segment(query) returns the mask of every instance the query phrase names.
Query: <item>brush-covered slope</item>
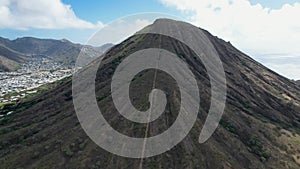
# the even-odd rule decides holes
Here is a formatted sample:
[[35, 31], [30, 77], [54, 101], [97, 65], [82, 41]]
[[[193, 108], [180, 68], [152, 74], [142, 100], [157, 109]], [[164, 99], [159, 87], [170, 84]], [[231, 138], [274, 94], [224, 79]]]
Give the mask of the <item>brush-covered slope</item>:
[[17, 69], [19, 67], [19, 63], [23, 63], [23, 62], [27, 61], [27, 59], [25, 55], [19, 52], [13, 50], [7, 47], [0, 44], [0, 71], [11, 71]]
[[[222, 168], [233, 168], [237, 169], [244, 168], [300, 168], [300, 89], [298, 85], [261, 65], [235, 48], [229, 43], [215, 37], [205, 31], [205, 33], [215, 47], [223, 63], [227, 81], [227, 99], [225, 111], [219, 126], [216, 131], [208, 141], [203, 144], [198, 143], [199, 134], [206, 118], [210, 103], [210, 82], [205, 68], [202, 63], [187, 46], [166, 36], [149, 34], [135, 35], [109, 50], [105, 55], [101, 66], [97, 73], [96, 84], [96, 92], [98, 104], [105, 118], [115, 129], [124, 134], [135, 137], [144, 137], [146, 125], [131, 122], [118, 113], [114, 106], [110, 93], [111, 81], [112, 76], [119, 63], [130, 54], [141, 49], [159, 47], [177, 54], [179, 58], [185, 61], [195, 76], [199, 86], [201, 100], [200, 109], [196, 123], [188, 135], [183, 141], [166, 153], [154, 157], [143, 159], [132, 159], [116, 156], [104, 150], [91, 141], [81, 127], [74, 110], [72, 99], [71, 79], [65, 79], [54, 89], [8, 109], [15, 110], [14, 114], [7, 116], [0, 126], [0, 163], [2, 168], [101, 168], [105, 169], [126, 168], [137, 168], [141, 166], [146, 169], [159, 168], [209, 168], [213, 169]], [[130, 86], [132, 104], [139, 110], [145, 110], [149, 108], [148, 97], [154, 81], [156, 87], [165, 91], [168, 101], [164, 114], [151, 123], [147, 135], [152, 136], [158, 134], [165, 130], [173, 123], [177, 116], [180, 99], [179, 91], [175, 80], [161, 71], [147, 70], [136, 75]], [[162, 19], [157, 21], [152, 25], [161, 24], [171, 31], [178, 31], [182, 34], [189, 34], [185, 31], [172, 26], [176, 21]]]

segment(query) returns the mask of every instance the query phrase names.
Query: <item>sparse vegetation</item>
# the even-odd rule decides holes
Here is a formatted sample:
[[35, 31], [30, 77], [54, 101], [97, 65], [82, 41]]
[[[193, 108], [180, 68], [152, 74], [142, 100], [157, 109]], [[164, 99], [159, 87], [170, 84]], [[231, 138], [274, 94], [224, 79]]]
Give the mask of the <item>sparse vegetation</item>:
[[110, 95], [103, 95], [105, 96], [97, 97], [97, 101], [101, 101], [108, 97]]
[[259, 139], [258, 136], [253, 135], [251, 136], [250, 137], [247, 143], [247, 144], [249, 147], [249, 151], [255, 154], [260, 157], [261, 157], [262, 162], [263, 161], [268, 160], [270, 158], [271, 154], [269, 150], [265, 149], [262, 143]]

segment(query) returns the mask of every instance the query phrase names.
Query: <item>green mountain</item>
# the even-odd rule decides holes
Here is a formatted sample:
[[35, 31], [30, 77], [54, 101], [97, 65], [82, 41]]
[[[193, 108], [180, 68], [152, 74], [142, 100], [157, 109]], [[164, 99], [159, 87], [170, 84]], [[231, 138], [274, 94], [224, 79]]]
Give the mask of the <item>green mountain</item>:
[[15, 70], [19, 63], [23, 63], [31, 59], [31, 58], [42, 57], [48, 58], [58, 62], [69, 66], [73, 66], [82, 48], [88, 49], [86, 51], [87, 58], [90, 55], [94, 57], [95, 54], [100, 54], [111, 47], [112, 47], [112, 44], [106, 44], [100, 47], [85, 46], [80, 44], [76, 44], [64, 39], [63, 40], [45, 39], [41, 39], [30, 37], [19, 38], [14, 40], [5, 39], [0, 37], [0, 56], [2, 56], [0, 59], [0, 65], [2, 69], [7, 71], [11, 70]]
[[[111, 92], [111, 79], [118, 65], [131, 54], [142, 49], [159, 47], [177, 54], [179, 58], [186, 63], [195, 76], [199, 87], [199, 94], [201, 98], [199, 113], [193, 128], [183, 141], [167, 152], [157, 156], [143, 159], [134, 159], [117, 156], [99, 147], [86, 135], [77, 118], [72, 100], [72, 82], [70, 78], [65, 79], [52, 89], [16, 105], [6, 107], [4, 111], [14, 111], [12, 115], [5, 116], [0, 125], [0, 168], [103, 168], [107, 169], [128, 168], [162, 169], [167, 168], [177, 169], [188, 168], [230, 169], [251, 168], [270, 168], [295, 169], [300, 167], [300, 87], [294, 82], [277, 74], [238, 50], [229, 43], [217, 38], [206, 31], [202, 30], [216, 49], [225, 69], [227, 84], [227, 97], [225, 111], [217, 129], [210, 139], [203, 144], [198, 143], [199, 134], [205, 121], [210, 104], [211, 92], [210, 80], [206, 69], [201, 60], [196, 58], [194, 52], [185, 45], [167, 36], [151, 34], [134, 35], [121, 43], [111, 48], [104, 56], [103, 62], [97, 73], [95, 90], [98, 104], [105, 118], [115, 130], [132, 137], [143, 137], [148, 126], [148, 137], [156, 135], [168, 129], [177, 118], [180, 100], [180, 92], [173, 78], [162, 71], [146, 70], [135, 76], [130, 85], [130, 96], [132, 104], [139, 110], [147, 110], [149, 106], [148, 97], [153, 85], [165, 92], [168, 102], [163, 114], [149, 125], [137, 123], [128, 120], [118, 113], [112, 101]], [[158, 25], [165, 29], [190, 36], [192, 32], [176, 27], [177, 21], [161, 19], [146, 28], [151, 29]], [[90, 66], [100, 60], [96, 60], [82, 70], [82, 75], [86, 72]]]

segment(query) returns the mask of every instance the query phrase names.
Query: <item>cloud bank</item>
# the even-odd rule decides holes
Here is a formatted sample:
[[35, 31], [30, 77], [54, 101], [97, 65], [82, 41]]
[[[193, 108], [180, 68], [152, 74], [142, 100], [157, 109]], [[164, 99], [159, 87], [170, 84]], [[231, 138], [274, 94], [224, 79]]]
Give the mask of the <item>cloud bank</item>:
[[59, 0], [0, 0], [0, 28], [23, 29], [35, 28], [42, 29], [57, 29], [76, 28], [80, 29], [89, 28], [95, 28], [100, 27], [103, 25], [100, 21], [96, 24], [91, 23], [78, 18], [75, 14], [70, 5], [64, 4]]
[[110, 43], [117, 44], [121, 42], [146, 26], [150, 24], [151, 24], [151, 20], [135, 18], [131, 18], [130, 16], [113, 22], [107, 25], [104, 25], [102, 29], [101, 29], [95, 34], [93, 36], [88, 43], [90, 45], [96, 46], [100, 46], [106, 43]]
[[[300, 12], [300, 3], [288, 4], [283, 5], [281, 9], [275, 9], [265, 8], [258, 4], [252, 6], [248, 0], [179, 0], [160, 0], [167, 7], [175, 8], [185, 14], [192, 23], [202, 28], [209, 30], [211, 33], [231, 42], [237, 47], [257, 58], [261, 55], [271, 55], [282, 53], [285, 55], [296, 56], [300, 56], [300, 48], [298, 47], [300, 43], [300, 24], [299, 20]], [[295, 68], [295, 65], [290, 77], [300, 79], [300, 70]], [[286, 64], [293, 64], [286, 60]], [[271, 67], [275, 69], [281, 65]], [[276, 58], [282, 58], [278, 54]]]

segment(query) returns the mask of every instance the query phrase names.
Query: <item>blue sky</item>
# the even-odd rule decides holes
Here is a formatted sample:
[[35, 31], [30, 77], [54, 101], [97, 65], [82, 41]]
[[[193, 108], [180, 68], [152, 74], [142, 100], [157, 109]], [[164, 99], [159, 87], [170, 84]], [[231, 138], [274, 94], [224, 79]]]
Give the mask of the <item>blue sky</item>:
[[91, 21], [92, 22], [96, 22], [100, 20], [105, 23], [106, 23], [124, 16], [131, 14], [147, 12], [160, 12], [178, 15], [178, 11], [170, 9], [165, 7], [157, 0], [114, 0], [108, 1], [110, 0], [101, 1], [97, 0], [81, 1], [67, 0], [63, 0], [64, 3], [71, 4], [74, 11], [76, 11], [76, 15], [80, 18]]
[[[299, 20], [300, 12], [300, 0], [195, 0], [92, 0], [86, 1], [80, 0], [0, 0], [0, 36], [5, 38], [14, 39], [19, 37], [30, 36], [41, 38], [67, 39], [73, 42], [80, 43], [85, 43], [91, 35], [105, 25], [121, 17], [137, 13], [152, 12], [160, 12], [180, 17], [189, 22], [195, 25], [208, 30], [213, 34], [225, 40], [230, 42], [239, 49], [281, 74], [294, 79], [300, 79], [300, 49], [297, 44], [300, 44], [300, 24]], [[144, 25], [139, 25], [136, 27], [144, 26], [148, 22], [143, 22]]]
[[251, 4], [261, 4], [262, 6], [274, 9], [279, 9], [283, 6], [282, 5], [289, 3], [287, 4], [292, 4], [296, 2], [299, 2], [299, 0], [250, 0]]
[[[164, 7], [158, 0], [107, 0], [103, 1], [95, 0], [89, 0], [88, 2], [83, 0], [63, 0], [62, 3], [70, 5], [78, 18], [88, 21], [92, 23], [97, 23], [99, 20], [105, 24], [115, 20], [121, 17], [137, 13], [152, 12], [160, 12], [169, 14], [174, 15], [180, 15], [180, 13], [174, 9]], [[18, 37], [29, 36], [39, 37], [44, 38], [51, 38], [60, 39], [65, 38], [70, 40], [74, 42], [85, 43], [89, 36], [90, 36], [97, 30], [91, 29], [38, 29], [20, 30], [14, 29], [8, 28], [10, 29], [0, 29], [0, 36], [5, 37], [10, 39], [14, 39]]]
[[[65, 4], [69, 4], [75, 13], [78, 18], [88, 21], [92, 23], [96, 23], [100, 21], [105, 24], [124, 16], [133, 14], [137, 13], [150, 12], [160, 12], [169, 14], [185, 18], [186, 16], [185, 14], [173, 8], [169, 8], [164, 5], [158, 0], [106, 0], [102, 1], [96, 0], [91, 0], [87, 1], [81, 0], [61, 0]], [[52, 29], [37, 29], [33, 28], [25, 30], [21, 30], [9, 28], [0, 28], [0, 36], [12, 39], [25, 36], [31, 36], [43, 38], [51, 38], [60, 39], [65, 38], [70, 40], [74, 42], [85, 43], [88, 37], [96, 31], [93, 29]], [[278, 9], [282, 7], [282, 5], [287, 4], [287, 3], [292, 4], [296, 2], [300, 2], [300, 0], [273, 0], [275, 1], [267, 0], [250, 0], [251, 4], [260, 4], [264, 7], [274, 9]]]

